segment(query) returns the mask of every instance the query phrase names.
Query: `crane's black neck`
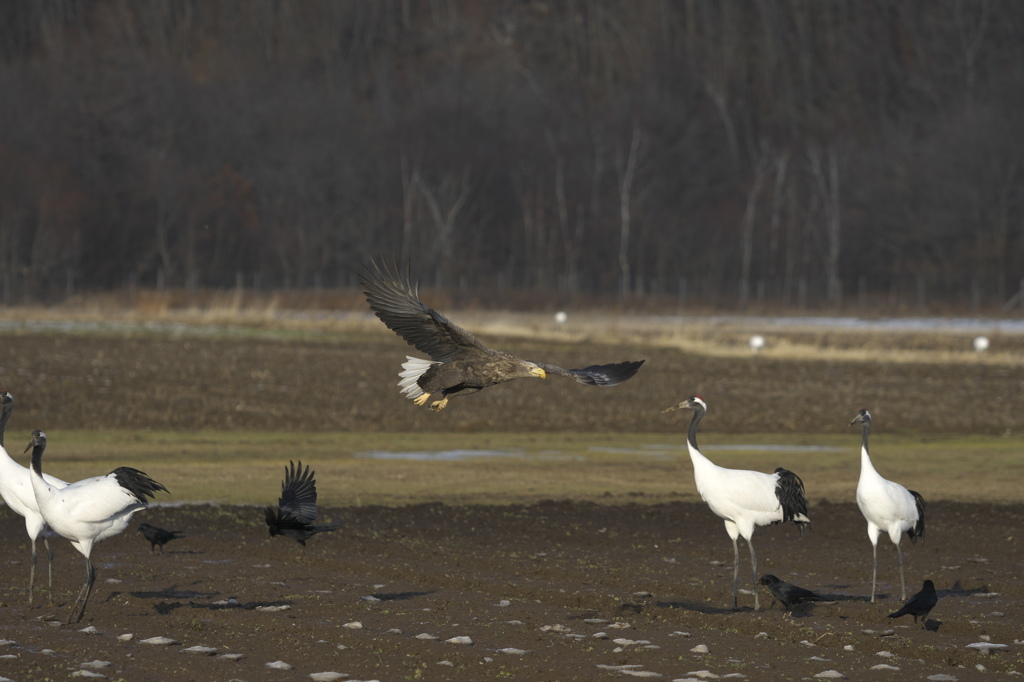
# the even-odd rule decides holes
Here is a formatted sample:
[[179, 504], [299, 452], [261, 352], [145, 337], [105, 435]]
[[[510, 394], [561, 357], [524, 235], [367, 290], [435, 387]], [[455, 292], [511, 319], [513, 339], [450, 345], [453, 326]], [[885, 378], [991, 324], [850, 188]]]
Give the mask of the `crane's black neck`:
[[698, 403], [694, 405], [694, 413], [689, 426], [688, 433], [688, 441], [690, 446], [694, 449], [699, 451], [696, 437], [698, 425], [701, 420], [704, 416], [706, 411], [704, 407]]
[[4, 438], [6, 426], [13, 411], [13, 399], [3, 400], [2, 412], [0, 410], [0, 447], [4, 447]]
[[31, 465], [36, 474], [42, 477], [42, 459], [43, 453], [46, 447], [46, 441], [44, 437], [43, 439], [34, 439], [33, 444]]
[[862, 420], [862, 448], [865, 453], [869, 453], [868, 446], [868, 442], [869, 434], [871, 426], [871, 421], [870, 417]]

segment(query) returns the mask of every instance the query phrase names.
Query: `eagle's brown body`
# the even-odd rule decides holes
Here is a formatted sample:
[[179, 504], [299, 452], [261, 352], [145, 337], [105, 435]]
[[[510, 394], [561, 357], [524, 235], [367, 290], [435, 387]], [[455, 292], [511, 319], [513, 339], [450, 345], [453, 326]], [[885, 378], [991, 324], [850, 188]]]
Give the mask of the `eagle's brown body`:
[[425, 404], [432, 395], [440, 394], [442, 398], [429, 405], [435, 412], [444, 409], [450, 396], [473, 393], [489, 386], [519, 378], [534, 377], [545, 378], [549, 373], [573, 378], [586, 385], [612, 386], [631, 378], [644, 362], [637, 361], [590, 367], [578, 370], [566, 370], [556, 366], [527, 361], [510, 354], [485, 347], [474, 336], [419, 300], [416, 286], [412, 284], [407, 273], [403, 275], [385, 265], [374, 263], [361, 278], [367, 300], [377, 316], [408, 343], [429, 356], [430, 360], [408, 356], [399, 381], [402, 392], [419, 405]]

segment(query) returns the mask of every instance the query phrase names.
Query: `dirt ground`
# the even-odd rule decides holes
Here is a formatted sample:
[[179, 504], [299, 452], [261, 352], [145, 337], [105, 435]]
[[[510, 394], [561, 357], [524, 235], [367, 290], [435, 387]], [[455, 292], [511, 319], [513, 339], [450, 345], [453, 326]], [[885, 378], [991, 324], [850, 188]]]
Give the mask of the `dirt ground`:
[[[322, 509], [321, 518], [345, 523], [339, 531], [314, 537], [305, 550], [287, 538], [268, 538], [260, 507], [156, 505], [138, 515], [131, 531], [96, 546], [97, 585], [85, 619], [77, 625], [62, 625], [86, 571], [81, 556], [58, 538], [54, 590], [40, 590], [35, 607], [26, 605], [29, 549], [20, 518], [0, 507], [3, 576], [0, 592], [0, 677], [20, 682], [96, 675], [125, 680], [295, 680], [333, 671], [349, 680], [593, 680], [647, 677], [669, 680], [734, 676], [752, 680], [813, 678], [834, 670], [850, 679], [979, 679], [1024, 672], [1023, 507], [929, 501], [927, 541], [912, 546], [906, 541], [908, 593], [931, 577], [941, 597], [925, 629], [906, 618], [890, 622], [885, 616], [900, 604], [895, 550], [884, 538], [879, 548], [880, 603], [869, 604], [871, 553], [863, 519], [854, 505], [818, 503], [809, 510], [814, 528], [802, 538], [792, 525], [760, 528], [754, 536], [760, 570], [836, 598], [787, 617], [764, 591], [761, 611], [754, 612], [750, 593], [731, 611], [732, 548], [721, 522], [701, 503], [603, 505], [556, 500], [524, 506], [361, 506]], [[509, 350], [567, 367], [645, 357], [649, 362], [632, 381], [610, 390], [587, 389], [567, 381], [520, 381], [455, 400], [441, 415], [413, 407], [393, 387], [406, 347], [385, 336], [313, 342], [183, 337], [22, 334], [1, 335], [0, 386], [14, 391], [18, 406], [7, 437], [17, 454], [27, 439], [10, 435], [35, 428], [471, 431], [492, 429], [678, 431], [679, 423], [649, 416], [695, 392], [715, 404], [715, 430], [730, 432], [815, 432], [842, 427], [864, 405], [894, 431], [1002, 434], [1019, 430], [1022, 378], [1018, 368], [994, 365], [943, 365], [698, 357], [664, 349], [593, 345], [582, 359], [575, 348], [508, 343]], [[188, 534], [154, 555], [134, 527], [141, 521]], [[741, 545], [741, 587], [752, 588], [747, 548]], [[1007, 645], [988, 655], [969, 644]], [[267, 667], [281, 660], [290, 670]]]
[[[124, 680], [295, 680], [330, 671], [357, 680], [601, 680], [640, 676], [670, 680], [731, 675], [753, 680], [812, 678], [828, 670], [861, 680], [923, 679], [940, 673], [958, 679], [1002, 678], [1024, 668], [1024, 603], [1018, 533], [1024, 526], [1024, 507], [933, 503], [926, 542], [906, 548], [908, 589], [916, 591], [924, 578], [934, 579], [941, 597], [923, 629], [908, 617], [891, 622], [884, 616], [898, 607], [899, 587], [895, 553], [886, 540], [880, 548], [880, 601], [869, 603], [871, 553], [860, 514], [854, 505], [818, 505], [810, 510], [815, 527], [802, 539], [793, 526], [761, 528], [753, 537], [763, 571], [835, 598], [786, 616], [764, 591], [761, 612], [752, 611], [752, 595], [740, 594], [741, 610], [731, 611], [732, 551], [721, 523], [701, 504], [608, 506], [555, 501], [527, 506], [418, 506], [325, 509], [323, 517], [345, 523], [340, 530], [312, 538], [305, 551], [290, 539], [267, 537], [258, 507], [153, 507], [135, 518], [189, 535], [153, 555], [141, 533], [129, 532], [97, 547], [97, 589], [82, 623], [61, 625], [84, 574], [82, 558], [58, 540], [54, 592], [41, 591], [33, 608], [26, 604], [28, 546], [19, 520], [5, 509], [0, 514], [5, 579], [0, 614], [0, 676], [19, 681], [68, 678], [80, 669]], [[967, 646], [980, 641], [1008, 646], [990, 655]], [[752, 587], [745, 546], [740, 586]], [[145, 643], [156, 636], [174, 640], [166, 645]], [[279, 660], [292, 667], [287, 671], [267, 667]]]

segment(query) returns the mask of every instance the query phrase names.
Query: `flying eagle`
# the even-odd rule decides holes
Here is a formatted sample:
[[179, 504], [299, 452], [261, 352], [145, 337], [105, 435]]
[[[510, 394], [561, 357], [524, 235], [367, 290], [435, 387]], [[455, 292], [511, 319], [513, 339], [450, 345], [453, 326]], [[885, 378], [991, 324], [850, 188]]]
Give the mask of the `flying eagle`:
[[434, 394], [440, 394], [440, 399], [430, 404], [430, 410], [437, 411], [444, 410], [451, 396], [474, 393], [489, 386], [515, 379], [530, 377], [546, 378], [548, 374], [570, 377], [583, 384], [598, 386], [614, 386], [632, 378], [644, 361], [632, 361], [568, 370], [552, 365], [526, 361], [508, 353], [488, 348], [480, 343], [474, 336], [419, 300], [418, 285], [411, 282], [408, 271], [402, 276], [397, 268], [372, 262], [360, 279], [371, 308], [384, 324], [421, 352], [429, 356], [429, 360], [407, 356], [398, 384], [402, 393], [419, 405], [424, 405]]

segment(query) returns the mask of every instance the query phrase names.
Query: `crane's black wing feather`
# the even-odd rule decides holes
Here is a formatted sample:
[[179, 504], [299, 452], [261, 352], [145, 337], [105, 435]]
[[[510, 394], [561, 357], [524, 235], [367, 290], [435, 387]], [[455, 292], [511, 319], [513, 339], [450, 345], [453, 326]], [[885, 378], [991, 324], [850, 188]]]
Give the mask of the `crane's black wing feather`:
[[541, 363], [535, 363], [543, 369], [548, 374], [573, 378], [578, 382], [587, 385], [610, 387], [624, 382], [634, 376], [645, 360], [631, 361], [602, 365], [594, 365], [581, 369], [571, 369], [567, 370], [557, 366]]
[[369, 305], [379, 319], [408, 343], [438, 362], [448, 362], [454, 359], [462, 352], [476, 353], [489, 351], [472, 334], [453, 323], [440, 313], [424, 304], [418, 297], [418, 285], [412, 282], [407, 268], [402, 274], [396, 264], [389, 265], [371, 261], [364, 274], [359, 275]]

